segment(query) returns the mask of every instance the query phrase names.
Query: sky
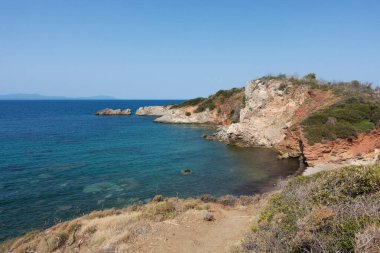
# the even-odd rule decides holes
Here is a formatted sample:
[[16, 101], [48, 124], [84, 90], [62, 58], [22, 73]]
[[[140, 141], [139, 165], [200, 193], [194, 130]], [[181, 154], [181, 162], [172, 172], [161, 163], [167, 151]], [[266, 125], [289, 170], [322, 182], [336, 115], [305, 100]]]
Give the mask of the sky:
[[150, 1], [144, 0], [111, 0], [107, 1], [87, 0], [24, 0], [0, 0], [0, 94], [19, 93], [34, 93], [74, 97], [104, 95], [127, 99], [183, 99], [209, 95], [218, 90], [244, 86], [247, 81], [269, 74], [281, 73], [303, 75], [314, 71], [320, 79], [342, 81], [358, 80], [373, 83], [375, 87], [380, 84], [380, 0], [320, 0], [316, 1], [302, 0], [171, 0]]

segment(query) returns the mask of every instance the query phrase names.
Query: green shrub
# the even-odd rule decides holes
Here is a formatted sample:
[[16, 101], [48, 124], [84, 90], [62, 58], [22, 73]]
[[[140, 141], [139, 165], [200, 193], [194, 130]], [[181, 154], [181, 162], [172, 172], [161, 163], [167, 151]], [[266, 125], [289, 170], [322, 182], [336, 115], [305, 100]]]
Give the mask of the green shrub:
[[191, 116], [191, 113], [190, 112], [186, 112], [185, 115], [187, 116]]
[[193, 106], [197, 105], [203, 101], [205, 100], [205, 98], [199, 97], [197, 98], [191, 99], [184, 102], [180, 104], [172, 106], [174, 107], [172, 108], [180, 108], [188, 106]]
[[[324, 140], [333, 140], [337, 138], [350, 138], [354, 137], [361, 132], [366, 132], [374, 128], [380, 119], [380, 108], [379, 103], [375, 104], [361, 101], [356, 98], [351, 98], [339, 104], [333, 106], [323, 111], [314, 113], [302, 123], [309, 144], [313, 145], [314, 143], [318, 143]], [[338, 121], [335, 125], [326, 124], [327, 120], [332, 117]]]
[[314, 73], [310, 73], [306, 75], [305, 74], [304, 79], [309, 80], [316, 80], [317, 78], [316, 79], [316, 74]]
[[226, 99], [227, 99], [233, 95], [242, 91], [242, 89], [240, 88], [233, 88], [229, 90], [219, 90], [219, 91], [215, 93], [214, 97], [220, 97], [222, 101], [222, 102]]
[[318, 173], [311, 176], [296, 177], [288, 182], [281, 191], [271, 196], [268, 203], [260, 212], [259, 219], [252, 227], [254, 228], [243, 244], [247, 252], [354, 252], [356, 247], [356, 236], [370, 227], [380, 226], [380, 214], [378, 208], [380, 204], [380, 166], [370, 167], [357, 166], [359, 167], [348, 167], [331, 171]]
[[368, 120], [364, 120], [353, 124], [353, 126], [357, 131], [362, 132], [366, 132], [374, 128], [375, 126], [376, 125], [372, 122]]
[[261, 77], [261, 79], [272, 80], [283, 80], [289, 78], [285, 75], [287, 74], [281, 74], [281, 73], [277, 75], [269, 74], [263, 77]]
[[211, 110], [215, 109], [216, 106], [213, 99], [208, 98], [208, 99], [205, 100], [205, 101], [198, 105], [197, 109], [193, 112], [197, 113], [205, 111], [207, 109]]
[[281, 83], [279, 87], [279, 90], [283, 91], [284, 90], [288, 87], [287, 86], [285, 83]]

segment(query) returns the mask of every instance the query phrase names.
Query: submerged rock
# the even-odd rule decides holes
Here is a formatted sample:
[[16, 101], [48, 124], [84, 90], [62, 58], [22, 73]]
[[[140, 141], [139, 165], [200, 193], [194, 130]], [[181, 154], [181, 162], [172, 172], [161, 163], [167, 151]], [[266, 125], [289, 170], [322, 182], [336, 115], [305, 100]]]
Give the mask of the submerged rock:
[[123, 191], [123, 188], [116, 184], [111, 182], [99, 182], [101, 183], [97, 183], [91, 184], [85, 187], [83, 190], [84, 193], [101, 193], [101, 192], [105, 193], [114, 192], [118, 192]]
[[123, 110], [119, 109], [114, 109], [107, 108], [100, 110], [96, 112], [96, 115], [104, 116], [117, 115], [131, 115], [131, 109], [128, 108]]
[[183, 175], [187, 175], [192, 173], [192, 170], [190, 169], [185, 169], [181, 170], [181, 172]]

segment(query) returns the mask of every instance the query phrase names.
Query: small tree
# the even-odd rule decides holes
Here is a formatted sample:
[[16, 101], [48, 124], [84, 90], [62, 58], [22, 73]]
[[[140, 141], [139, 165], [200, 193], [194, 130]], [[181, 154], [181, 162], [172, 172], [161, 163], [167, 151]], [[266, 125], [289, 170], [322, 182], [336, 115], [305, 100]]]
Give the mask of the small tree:
[[312, 80], [316, 80], [316, 74], [314, 73], [310, 73], [306, 75], [305, 74], [304, 79], [312, 81]]

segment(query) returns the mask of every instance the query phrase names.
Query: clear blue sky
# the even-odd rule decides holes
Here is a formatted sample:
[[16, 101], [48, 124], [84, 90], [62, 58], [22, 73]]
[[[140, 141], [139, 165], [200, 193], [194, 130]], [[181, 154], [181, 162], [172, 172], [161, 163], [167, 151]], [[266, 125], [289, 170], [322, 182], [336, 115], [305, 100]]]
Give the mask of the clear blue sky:
[[315, 71], [320, 78], [331, 80], [349, 80], [356, 79], [380, 84], [380, 0], [320, 0], [316, 1], [302, 0], [229, 0], [210, 0], [136, 1], [56, 0], [35, 1], [31, 0], [0, 0], [0, 94], [15, 93], [38, 93], [46, 95], [80, 96], [109, 95], [121, 98], [187, 98], [208, 95], [218, 90], [244, 85], [246, 81], [270, 73], [304, 74]]

